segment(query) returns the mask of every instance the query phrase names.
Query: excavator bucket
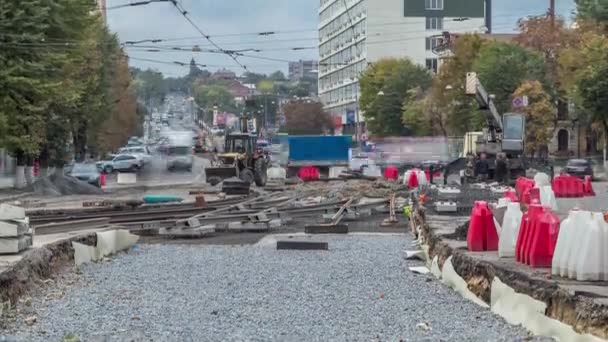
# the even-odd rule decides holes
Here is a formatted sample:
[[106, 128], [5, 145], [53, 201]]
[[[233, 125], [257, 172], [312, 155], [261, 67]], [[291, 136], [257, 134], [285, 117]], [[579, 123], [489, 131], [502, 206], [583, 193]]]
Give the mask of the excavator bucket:
[[222, 180], [238, 176], [237, 169], [233, 166], [228, 166], [226, 167], [209, 167], [205, 169], [206, 180], [209, 184], [213, 182], [215, 183]]

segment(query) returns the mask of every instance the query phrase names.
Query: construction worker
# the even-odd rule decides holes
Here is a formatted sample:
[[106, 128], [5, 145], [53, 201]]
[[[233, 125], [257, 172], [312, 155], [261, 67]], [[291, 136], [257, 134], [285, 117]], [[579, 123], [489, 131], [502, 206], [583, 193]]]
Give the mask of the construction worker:
[[507, 159], [505, 154], [503, 153], [498, 153], [496, 158], [495, 165], [495, 180], [500, 183], [505, 183], [508, 181], [507, 176], [508, 172]]
[[475, 165], [475, 172], [478, 181], [486, 181], [488, 178], [489, 170], [489, 166], [486, 155], [485, 153], [481, 153], [480, 157], [477, 161]]

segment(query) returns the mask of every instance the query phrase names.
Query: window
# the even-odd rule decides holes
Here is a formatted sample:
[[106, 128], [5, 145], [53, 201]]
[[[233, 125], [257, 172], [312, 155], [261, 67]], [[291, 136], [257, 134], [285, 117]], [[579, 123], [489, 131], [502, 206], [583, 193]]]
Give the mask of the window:
[[426, 9], [429, 10], [443, 10], [443, 0], [426, 0]]
[[436, 58], [430, 58], [426, 59], [426, 68], [434, 73], [437, 73], [438, 67], [438, 59]]
[[443, 18], [441, 17], [427, 17], [426, 20], [426, 29], [429, 30], [442, 30], [443, 28]]
[[427, 37], [426, 40], [426, 50], [433, 50], [437, 48], [441, 43], [442, 41], [440, 37]]

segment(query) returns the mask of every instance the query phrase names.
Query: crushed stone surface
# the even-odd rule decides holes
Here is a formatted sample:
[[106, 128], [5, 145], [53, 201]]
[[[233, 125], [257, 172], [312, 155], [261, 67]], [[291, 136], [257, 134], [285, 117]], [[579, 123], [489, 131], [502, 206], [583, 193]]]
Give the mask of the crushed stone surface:
[[65, 291], [65, 296], [33, 299], [28, 316], [36, 315], [35, 323], [29, 325], [21, 318], [7, 334], [19, 341], [58, 341], [68, 334], [74, 334], [84, 341], [364, 341], [509, 341], [526, 339], [529, 335], [523, 328], [512, 326], [490, 312], [466, 300], [428, 275], [421, 275], [410, 272], [407, 267], [421, 264], [404, 260], [404, 251], [411, 241], [406, 235], [375, 236], [350, 235], [314, 237], [329, 242], [329, 251], [277, 251], [272, 240], [249, 246], [137, 245], [129, 253], [116, 256], [114, 260], [82, 266], [79, 282]]

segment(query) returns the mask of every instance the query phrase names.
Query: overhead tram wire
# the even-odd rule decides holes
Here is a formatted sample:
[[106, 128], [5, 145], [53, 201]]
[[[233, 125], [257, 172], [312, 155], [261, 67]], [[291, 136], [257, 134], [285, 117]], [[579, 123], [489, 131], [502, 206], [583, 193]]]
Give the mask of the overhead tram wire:
[[211, 44], [216, 48], [221, 51], [232, 59], [241, 67], [247, 72], [247, 67], [243, 64], [232, 54], [228, 52], [222, 48], [211, 39], [195, 22], [188, 16], [188, 12], [179, 4], [178, 6], [177, 0], [169, 0], [174, 6], [191, 25], [196, 30]]

